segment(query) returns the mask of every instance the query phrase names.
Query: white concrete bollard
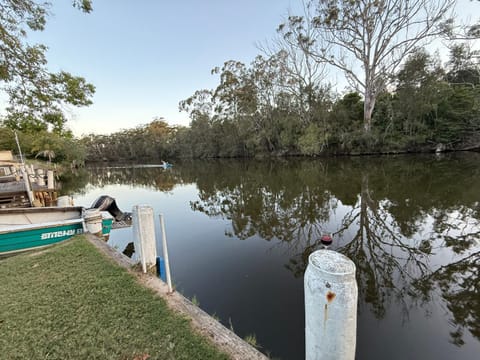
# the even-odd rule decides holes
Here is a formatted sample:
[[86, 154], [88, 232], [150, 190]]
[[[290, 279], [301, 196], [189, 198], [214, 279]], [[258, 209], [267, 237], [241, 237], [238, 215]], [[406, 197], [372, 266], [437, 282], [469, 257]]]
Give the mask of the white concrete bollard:
[[157, 252], [156, 251], [156, 241], [153, 209], [149, 206], [145, 205], [135, 205], [132, 210], [132, 229], [134, 241], [135, 251], [139, 254], [139, 258], [142, 264], [142, 269], [145, 274], [149, 268], [156, 265]]
[[52, 190], [55, 189], [54, 174], [55, 173], [51, 170], [48, 170], [47, 175], [47, 188]]
[[345, 256], [337, 252], [329, 250], [317, 250], [310, 255], [304, 279], [305, 293], [305, 340], [306, 360], [355, 360], [357, 311], [358, 291], [355, 276], [355, 264]]

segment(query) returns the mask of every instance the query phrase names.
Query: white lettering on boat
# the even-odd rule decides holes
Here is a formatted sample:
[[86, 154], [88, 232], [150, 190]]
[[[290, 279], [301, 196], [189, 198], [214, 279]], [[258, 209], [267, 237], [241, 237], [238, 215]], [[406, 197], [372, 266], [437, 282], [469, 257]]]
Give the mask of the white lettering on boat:
[[41, 240], [44, 240], [56, 238], [68, 236], [72, 236], [77, 234], [81, 234], [83, 233], [83, 229], [79, 228], [79, 229], [62, 230], [53, 232], [43, 233], [41, 236]]

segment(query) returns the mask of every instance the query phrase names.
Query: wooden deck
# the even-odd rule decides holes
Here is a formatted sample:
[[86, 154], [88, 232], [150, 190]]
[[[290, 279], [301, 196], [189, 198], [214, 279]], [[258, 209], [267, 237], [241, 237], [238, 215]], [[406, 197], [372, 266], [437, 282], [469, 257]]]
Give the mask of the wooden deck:
[[22, 182], [13, 181], [11, 182], [0, 183], [0, 208], [13, 207], [28, 207], [30, 204], [26, 190], [25, 184]]
[[[9, 182], [0, 183], [0, 208], [23, 207], [29, 207], [30, 204], [24, 181], [11, 181]], [[57, 189], [48, 189], [47, 186], [40, 186], [36, 184], [32, 184], [32, 190], [34, 195], [34, 199], [38, 202], [38, 206], [55, 206], [57, 199]]]

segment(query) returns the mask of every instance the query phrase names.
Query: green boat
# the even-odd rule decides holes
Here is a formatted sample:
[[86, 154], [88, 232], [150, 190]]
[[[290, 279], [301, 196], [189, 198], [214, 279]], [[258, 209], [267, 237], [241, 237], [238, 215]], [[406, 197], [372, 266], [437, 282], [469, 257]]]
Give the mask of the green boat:
[[0, 255], [8, 254], [42, 247], [54, 244], [69, 239], [74, 236], [86, 232], [92, 232], [101, 236], [108, 237], [113, 221], [113, 217], [107, 212], [95, 210], [86, 210], [82, 207], [45, 207], [41, 208], [22, 208], [0, 209]]

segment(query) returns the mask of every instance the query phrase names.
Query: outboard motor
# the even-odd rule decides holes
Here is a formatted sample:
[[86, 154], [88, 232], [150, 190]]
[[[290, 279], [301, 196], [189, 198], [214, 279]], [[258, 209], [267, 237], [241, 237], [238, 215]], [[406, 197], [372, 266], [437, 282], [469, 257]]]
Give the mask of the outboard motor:
[[124, 221], [128, 222], [131, 221], [131, 213], [123, 212], [119, 209], [116, 203], [115, 199], [107, 195], [102, 195], [94, 201], [90, 208], [95, 208], [101, 211], [107, 211], [113, 216], [116, 221]]

